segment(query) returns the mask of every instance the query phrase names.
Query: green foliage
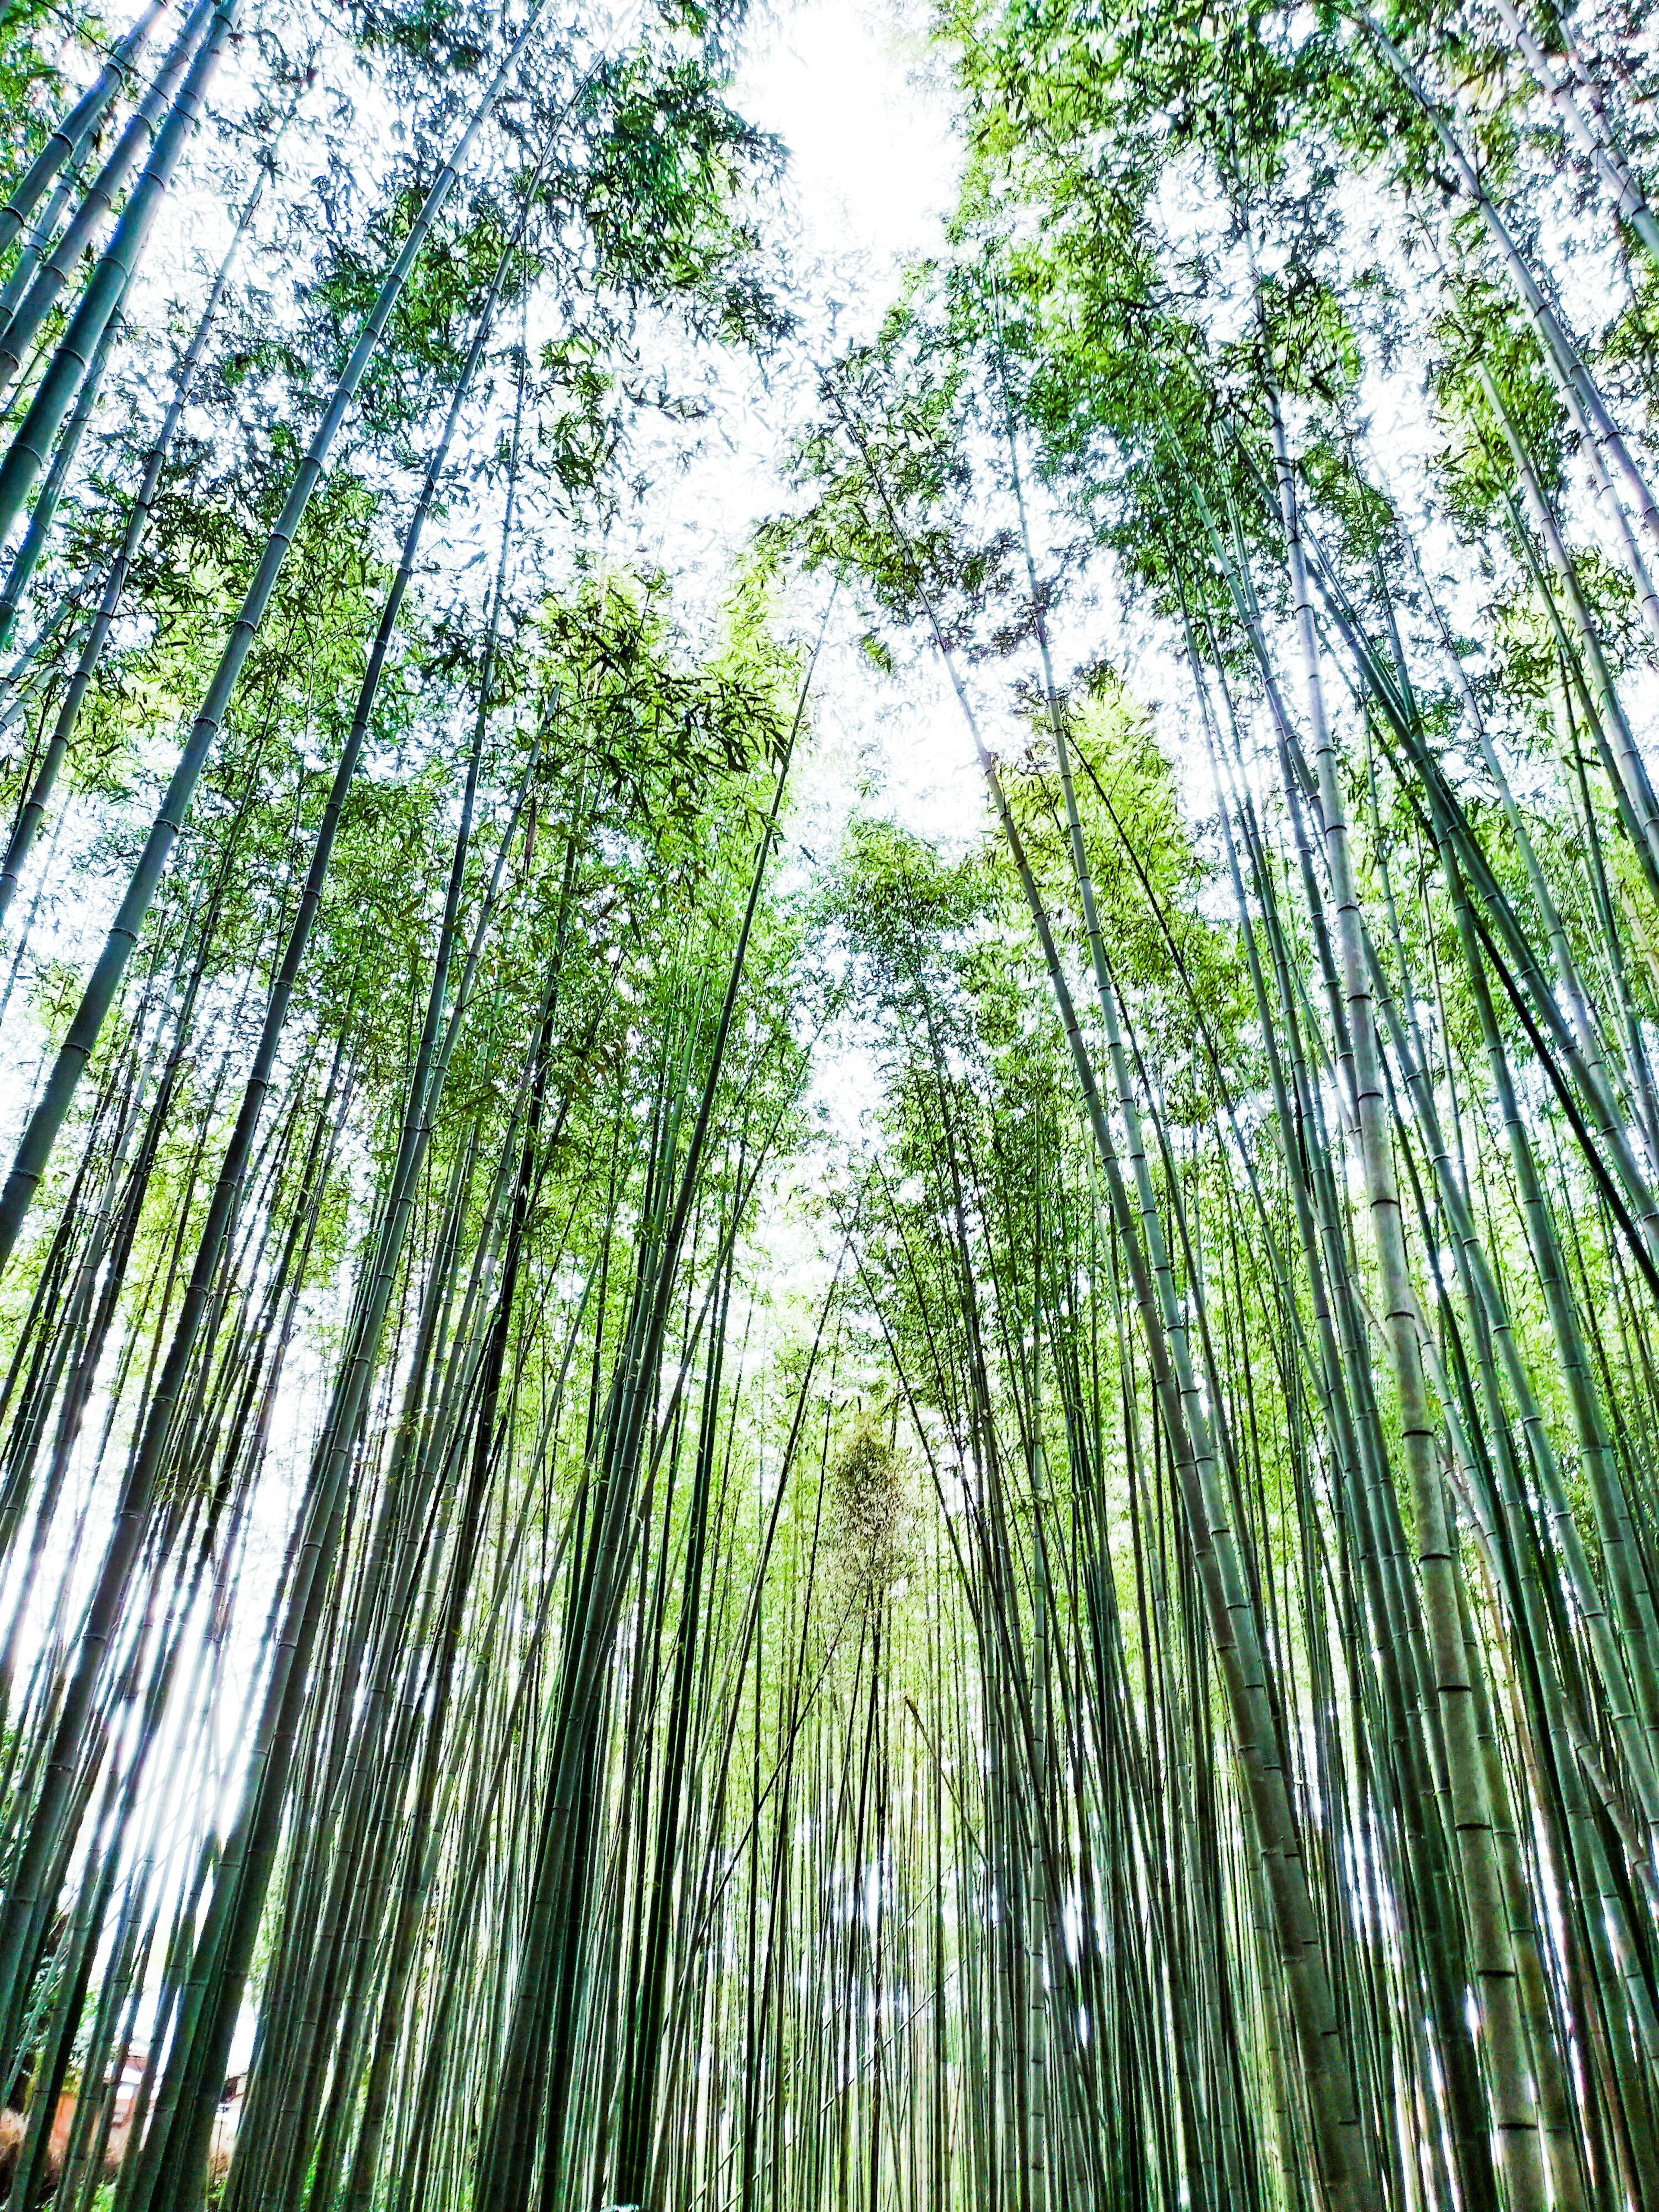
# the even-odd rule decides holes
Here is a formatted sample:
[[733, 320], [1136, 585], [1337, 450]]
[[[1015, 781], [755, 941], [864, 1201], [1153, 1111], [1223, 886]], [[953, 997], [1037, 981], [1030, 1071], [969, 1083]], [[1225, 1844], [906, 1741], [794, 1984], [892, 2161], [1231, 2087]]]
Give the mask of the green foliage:
[[[121, 2212], [437, 2206], [1216, 2208], [1634, 2205], [1652, 2137], [1659, 1713], [1658, 823], [1638, 692], [1659, 646], [1646, 568], [1650, 280], [1593, 191], [1652, 145], [1610, 13], [1539, 27], [1601, 151], [1579, 169], [1562, 108], [1487, 23], [1413, 5], [1375, 25], [1336, 11], [951, 3], [933, 27], [960, 103], [963, 185], [944, 239], [862, 343], [810, 373], [788, 513], [763, 529], [694, 644], [684, 580], [617, 555], [622, 502], [652, 496], [636, 423], [695, 435], [715, 348], [793, 356], [766, 224], [783, 155], [730, 101], [738, 10], [675, 3], [606, 49], [586, 25], [540, 24], [410, 270], [291, 545], [271, 540], [344, 361], [514, 31], [490, 10], [365, 0], [343, 22], [261, 21], [246, 105], [193, 139], [182, 193], [268, 191], [210, 324], [186, 301], [124, 335], [14, 640], [0, 797], [50, 836], [1, 897], [18, 1110], [55, 1065], [47, 1149], [0, 1200], [23, 1224], [0, 1292], [0, 2047], [92, 2082], [153, 2034], [161, 2091]], [[992, 802], [962, 850], [865, 806], [802, 880], [789, 810], [836, 626], [809, 657], [786, 616], [800, 576], [829, 574], [856, 655], [896, 699], [915, 653], [946, 660]], [[91, 64], [98, 28], [22, 6], [0, 38], [0, 107], [15, 170]], [[166, 404], [169, 341], [203, 360], [61, 769], [41, 763]], [[161, 800], [253, 576], [284, 556], [191, 797]], [[364, 732], [291, 989], [276, 984], [342, 758]], [[208, 2134], [244, 2007], [259, 2032], [228, 2177]], [[165, 834], [168, 863], [106, 938], [97, 1020], [86, 975], [116, 897]], [[1611, 288], [1583, 337], [1567, 329], [1569, 247]], [[430, 521], [392, 567], [430, 453]]]

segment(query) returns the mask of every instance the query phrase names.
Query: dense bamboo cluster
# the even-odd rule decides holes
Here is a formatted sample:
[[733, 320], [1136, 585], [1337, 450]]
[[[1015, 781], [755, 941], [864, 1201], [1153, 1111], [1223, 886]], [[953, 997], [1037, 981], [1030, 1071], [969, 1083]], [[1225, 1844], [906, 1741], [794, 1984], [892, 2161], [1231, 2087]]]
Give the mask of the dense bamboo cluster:
[[[1627, 49], [1548, 54], [1520, 21], [1448, 26], [1417, 62], [1375, 21], [1211, 23], [1148, 9], [1107, 25], [962, 15], [973, 151], [958, 252], [832, 380], [817, 465], [833, 480], [809, 527], [817, 558], [851, 560], [944, 656], [988, 787], [1003, 889], [956, 917], [957, 1044], [914, 947], [883, 957], [931, 1007], [909, 1141], [930, 1169], [916, 1304], [944, 1304], [910, 1354], [915, 1395], [950, 1413], [949, 1443], [1018, 1692], [1003, 1757], [1023, 1772], [1024, 1849], [1048, 1882], [1047, 1925], [1090, 1924], [1042, 1954], [1079, 2122], [1069, 2137], [1051, 2105], [1040, 2169], [1076, 2173], [1110, 2141], [1103, 2197], [1229, 2203], [1249, 2189], [1346, 2204], [1645, 2203], [1654, 2144], [1654, 1549], [1650, 787], [1642, 735], [1653, 644], [1644, 377], [1612, 396], [1555, 289], [1547, 228], [1631, 227], [1620, 362], [1651, 298], [1650, 218], [1625, 151]], [[1022, 465], [1115, 552], [1137, 622], [1158, 621], [1184, 668], [1182, 769], [1207, 785], [1221, 910], [1106, 678], [1061, 690], [1048, 641], [1058, 585], [1034, 544]], [[1378, 340], [1426, 360], [1437, 417], [1437, 484], [1370, 456], [1360, 392]], [[1063, 1049], [1033, 1056], [972, 946], [1008, 900], [1036, 939]], [[1029, 732], [999, 762], [966, 654], [1022, 658]], [[1371, 313], [1342, 164], [1392, 193], [1370, 282], [1419, 276]], [[1545, 101], [1597, 191], [1572, 215], [1535, 161]], [[1444, 570], [1449, 517], [1496, 581], [1486, 609]], [[1141, 2070], [1115, 2098], [1095, 2085], [1100, 2018]], [[1097, 1998], [1092, 1976], [1138, 1950], [1141, 1988]], [[1060, 1765], [1037, 1717], [1057, 1708], [1078, 1732]], [[1023, 2143], [1034, 2124], [1016, 2061], [1008, 2100]], [[918, 861], [897, 854], [890, 896], [904, 908]], [[1126, 1883], [1121, 1900], [1092, 1901], [1103, 1861]], [[1584, 491], [1601, 544], [1575, 555]], [[1167, 201], [1208, 195], [1179, 234]]]
[[[0, 2175], [13, 2203], [110, 2212], [955, 2208], [1642, 2209], [1659, 2173], [1659, 592], [1650, 52], [1618, 9], [1276, 12], [962, 4], [931, 27], [957, 97], [963, 173], [947, 239], [866, 343], [805, 370], [763, 223], [779, 151], [728, 105], [738, 14], [677, 8], [605, 27], [528, 10], [152, 5], [116, 25], [21, 0], [0, 19], [0, 708], [6, 1175], [0, 1220]], [[940, 673], [987, 814], [966, 848], [941, 851], [865, 800], [808, 853], [791, 810], [851, 633], [866, 670]], [[799, 404], [787, 499], [714, 591], [621, 556], [630, 505], [690, 455], [717, 362], [749, 349]]]

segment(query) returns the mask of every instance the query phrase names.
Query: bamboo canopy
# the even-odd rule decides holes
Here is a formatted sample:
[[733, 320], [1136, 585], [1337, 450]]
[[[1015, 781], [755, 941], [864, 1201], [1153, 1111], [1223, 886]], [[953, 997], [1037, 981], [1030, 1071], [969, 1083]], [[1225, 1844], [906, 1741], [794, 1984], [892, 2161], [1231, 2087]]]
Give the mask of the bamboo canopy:
[[[1176, 0], [939, 0], [886, 43], [947, 113], [947, 212], [901, 270], [814, 258], [787, 144], [748, 106], [768, 26], [726, 0], [592, 10], [301, 0], [8, 0], [0, 49], [0, 2202], [99, 2212], [1643, 2212], [1659, 2204], [1659, 41], [1623, 0], [1192, 9]], [[900, 764], [928, 760], [957, 827], [906, 800]]]

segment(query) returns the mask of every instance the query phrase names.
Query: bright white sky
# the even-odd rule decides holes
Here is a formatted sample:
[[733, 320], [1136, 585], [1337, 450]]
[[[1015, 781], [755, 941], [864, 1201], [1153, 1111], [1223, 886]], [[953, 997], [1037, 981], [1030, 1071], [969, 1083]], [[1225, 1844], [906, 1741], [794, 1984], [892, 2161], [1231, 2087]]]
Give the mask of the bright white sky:
[[792, 187], [812, 254], [847, 264], [847, 283], [836, 290], [850, 307], [840, 325], [843, 337], [872, 322], [881, 303], [853, 283], [854, 256], [867, 256], [871, 274], [890, 277], [902, 257], [933, 250], [955, 191], [957, 162], [948, 100], [937, 79], [919, 74], [930, 66], [921, 47], [921, 11], [907, 0], [884, 6], [864, 0], [805, 0], [757, 18], [734, 92], [738, 109], [782, 138], [790, 149]]
[[[782, 208], [771, 213], [787, 243], [800, 334], [725, 416], [700, 462], [653, 492], [649, 543], [672, 574], [716, 592], [756, 522], [788, 497], [780, 471], [791, 432], [813, 414], [817, 363], [874, 330], [896, 294], [906, 262], [939, 251], [960, 167], [950, 88], [923, 37], [927, 9], [912, 0], [787, 0], [754, 14], [732, 97], [738, 110], [788, 148]], [[831, 851], [848, 810], [860, 797], [895, 813], [919, 832], [952, 842], [975, 834], [983, 821], [982, 790], [964, 729], [941, 672], [927, 655], [895, 681], [874, 678], [859, 649], [860, 610], [843, 598], [819, 665], [812, 755], [797, 781], [795, 828], [799, 844], [822, 860]], [[788, 611], [803, 632], [817, 629], [828, 587], [813, 579]]]

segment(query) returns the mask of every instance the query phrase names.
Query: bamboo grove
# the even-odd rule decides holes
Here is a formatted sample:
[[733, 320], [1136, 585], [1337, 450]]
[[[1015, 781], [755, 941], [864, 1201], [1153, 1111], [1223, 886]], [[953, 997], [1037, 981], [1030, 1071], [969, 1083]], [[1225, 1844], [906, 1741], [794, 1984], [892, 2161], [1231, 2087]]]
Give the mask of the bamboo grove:
[[[960, 161], [941, 241], [835, 356], [788, 222], [788, 150], [739, 112], [740, 10], [149, 0], [137, 14], [13, 0], [0, 16], [0, 2190], [64, 2210], [861, 2212], [1647, 2207], [1659, 2199], [1659, 483], [1654, 40], [1621, 4], [1312, 9], [949, 0], [925, 24]], [[651, 517], [762, 383], [790, 412], [766, 523], [711, 574], [653, 558]], [[979, 829], [953, 843], [827, 778], [823, 726], [870, 699], [979, 783]]]

